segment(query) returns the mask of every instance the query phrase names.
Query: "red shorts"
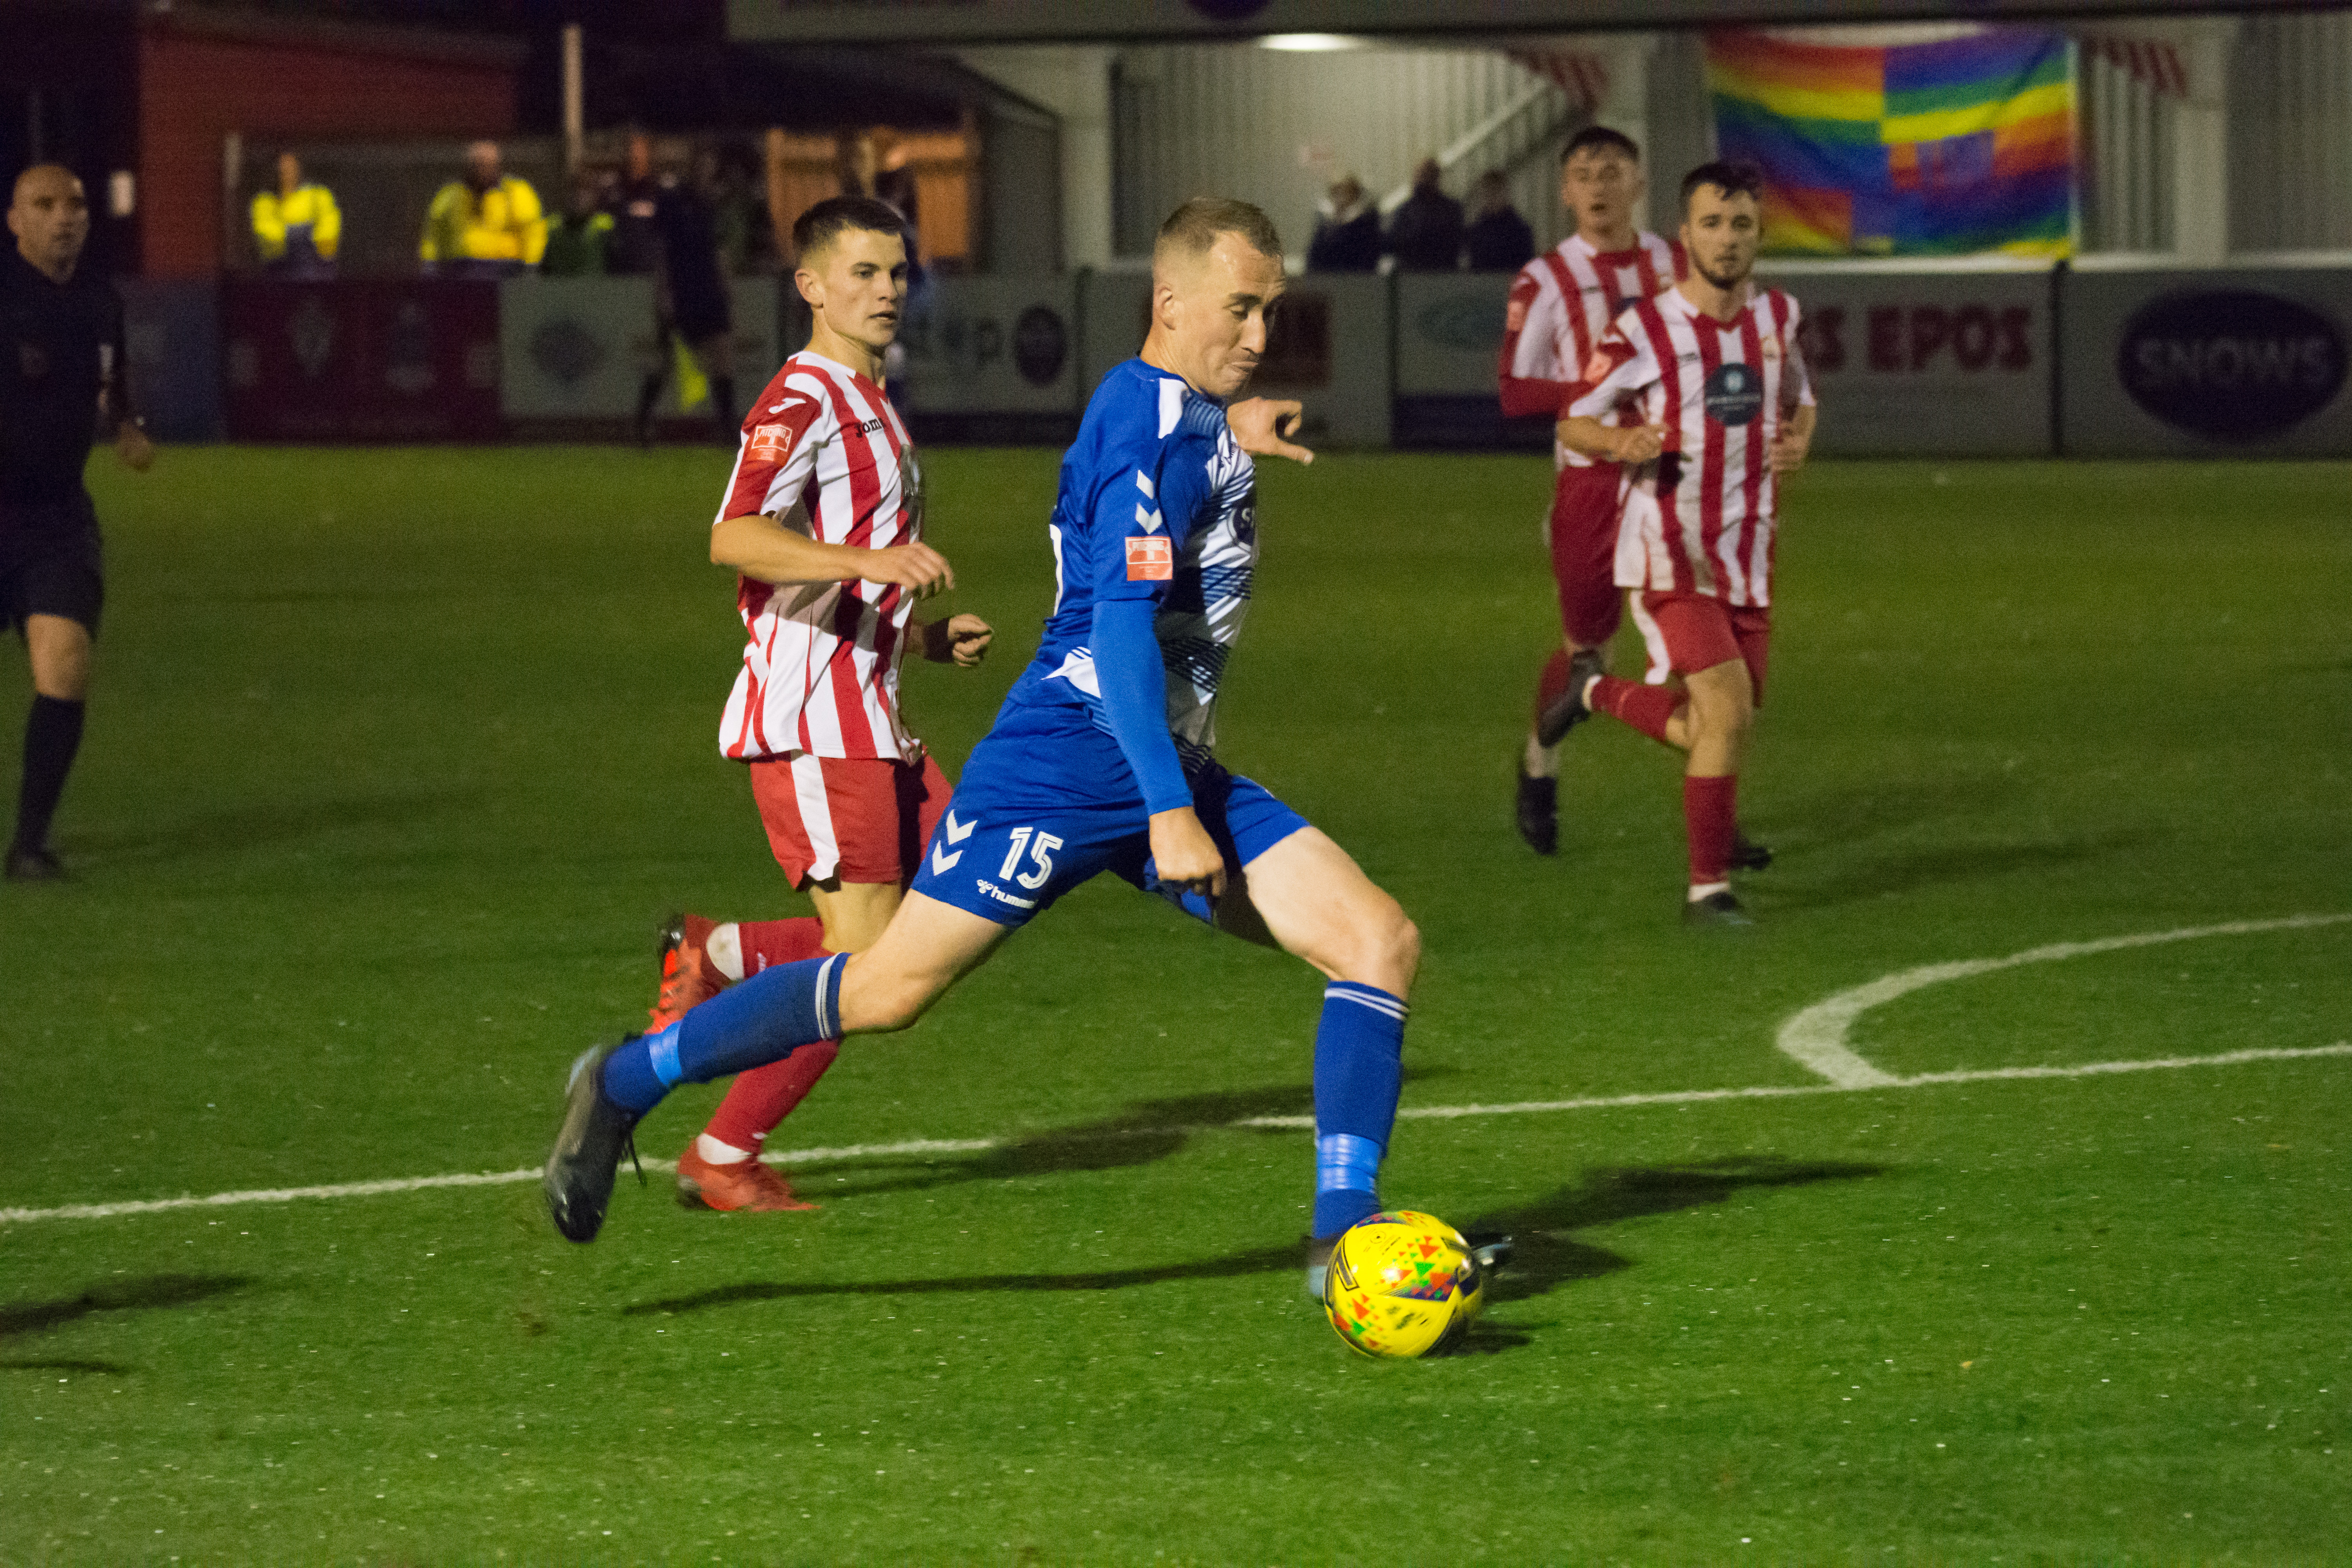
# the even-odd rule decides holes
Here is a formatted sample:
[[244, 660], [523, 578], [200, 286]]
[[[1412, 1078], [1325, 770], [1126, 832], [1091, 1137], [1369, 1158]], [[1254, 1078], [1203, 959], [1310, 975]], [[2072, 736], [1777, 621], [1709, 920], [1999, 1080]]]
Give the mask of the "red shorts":
[[1769, 612], [1766, 607], [1734, 606], [1714, 596], [1692, 593], [1636, 592], [1633, 595], [1634, 617], [1649, 649], [1652, 683], [1663, 682], [1667, 673], [1688, 675], [1737, 659], [1745, 661], [1750, 675], [1755, 704], [1762, 705], [1769, 650]]
[[941, 769], [928, 754], [914, 764], [889, 759], [835, 759], [793, 752], [750, 763], [753, 794], [776, 860], [794, 889], [836, 879], [845, 883], [902, 884], [910, 881], [952, 792]]
[[1559, 470], [1548, 530], [1564, 632], [1580, 647], [1606, 645], [1620, 626], [1622, 598], [1614, 580], [1614, 561], [1621, 515], [1621, 467], [1613, 462], [1570, 467]]

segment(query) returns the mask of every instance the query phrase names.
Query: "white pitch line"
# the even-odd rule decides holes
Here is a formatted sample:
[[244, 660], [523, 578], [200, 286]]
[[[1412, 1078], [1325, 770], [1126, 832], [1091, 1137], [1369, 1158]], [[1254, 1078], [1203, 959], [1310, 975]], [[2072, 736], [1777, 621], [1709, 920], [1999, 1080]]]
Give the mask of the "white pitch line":
[[[1902, 971], [1834, 994], [1790, 1016], [1777, 1032], [1776, 1046], [1782, 1052], [1842, 1089], [1888, 1087], [1908, 1080], [1873, 1066], [1852, 1048], [1846, 1038], [1854, 1022], [1867, 1011], [1926, 986], [2022, 965], [2195, 939], [2314, 928], [2352, 921], [2352, 913], [2328, 913], [2241, 921], [2079, 942], [2050, 944], [1999, 958], [1941, 963]], [[1934, 1074], [1920, 1081], [1942, 1081]]]
[[[2259, 1047], [2218, 1054], [2061, 1066], [2036, 1066], [1939, 1072], [1863, 1084], [1765, 1085], [1482, 1105], [1401, 1108], [1400, 1119], [1442, 1120], [1838, 1094], [1887, 1089], [1906, 1089], [2010, 1079], [2086, 1078], [2131, 1073], [2352, 1056], [2352, 1040], [2310, 1047]], [[531, 1168], [503, 1172], [463, 1173], [323, 1185], [238, 1191], [157, 1200], [0, 1209], [0, 1225], [44, 1220], [97, 1219], [204, 1208], [384, 1194], [442, 1188], [512, 1184], [537, 1180], [541, 1171]], [[1023, 1139], [928, 1140], [802, 1150], [766, 1156], [771, 1163], [786, 1166], [921, 1154], [984, 1152], [1028, 1142]], [[1036, 1141], [1056, 1142], [1187, 1134], [1239, 1129], [1311, 1130], [1311, 1116], [1267, 1116], [1187, 1127], [1114, 1129]], [[674, 1170], [674, 1161], [647, 1161], [647, 1169]]]

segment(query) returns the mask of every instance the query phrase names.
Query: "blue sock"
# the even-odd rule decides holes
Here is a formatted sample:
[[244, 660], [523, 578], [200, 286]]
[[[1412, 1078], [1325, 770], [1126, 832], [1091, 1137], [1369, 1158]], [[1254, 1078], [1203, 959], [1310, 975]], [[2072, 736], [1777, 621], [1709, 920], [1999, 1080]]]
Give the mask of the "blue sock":
[[603, 1090], [614, 1103], [641, 1114], [652, 1109], [680, 1081], [706, 1082], [768, 1064], [803, 1046], [839, 1037], [839, 1001], [845, 955], [835, 954], [768, 968], [703, 1002], [668, 1028], [625, 1044], [606, 1058]]
[[1401, 1089], [1402, 1034], [1408, 1009], [1403, 1000], [1374, 986], [1339, 981], [1328, 986], [1317, 1037], [1314, 1075], [1318, 1158], [1318, 1177], [1313, 1231], [1318, 1237], [1329, 1237], [1380, 1211], [1376, 1173], [1391, 1133]]

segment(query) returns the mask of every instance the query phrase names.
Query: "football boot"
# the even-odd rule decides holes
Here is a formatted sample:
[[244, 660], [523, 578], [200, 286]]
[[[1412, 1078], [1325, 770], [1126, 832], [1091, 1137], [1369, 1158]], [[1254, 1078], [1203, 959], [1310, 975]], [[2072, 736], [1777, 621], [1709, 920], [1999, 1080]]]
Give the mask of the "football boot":
[[1687, 927], [1708, 929], [1738, 929], [1753, 927], [1755, 921], [1734, 894], [1729, 889], [1722, 889], [1697, 900], [1685, 900], [1682, 914], [1683, 923]]
[[678, 1201], [682, 1207], [699, 1207], [722, 1212], [773, 1212], [814, 1211], [822, 1205], [797, 1197], [786, 1178], [756, 1157], [722, 1164], [705, 1160], [692, 1143], [678, 1158], [677, 1172]]
[[1335, 1234], [1327, 1237], [1305, 1237], [1305, 1287], [1309, 1297], [1319, 1302], [1324, 1300], [1329, 1261], [1339, 1236]]
[[1605, 673], [1605, 656], [1600, 648], [1585, 648], [1571, 655], [1567, 689], [1538, 715], [1535, 736], [1538, 745], [1547, 748], [1557, 745], [1573, 727], [1591, 716], [1591, 710], [1585, 703], [1585, 691], [1591, 679]]
[[1769, 847], [1748, 838], [1744, 833], [1736, 832], [1728, 864], [1730, 870], [1759, 871], [1768, 868], [1773, 863], [1773, 852]]
[[1516, 818], [1518, 834], [1531, 849], [1541, 856], [1556, 855], [1558, 843], [1557, 779], [1528, 776], [1522, 773], [1517, 781]]
[[1507, 1266], [1515, 1253], [1515, 1244], [1512, 1237], [1489, 1234], [1464, 1237], [1469, 1243], [1471, 1252], [1480, 1267], [1482, 1277], [1490, 1276]]
[[688, 1010], [731, 984], [709, 963], [706, 946], [716, 923], [695, 914], [685, 913], [671, 918], [661, 929], [658, 947], [660, 975], [656, 1003], [649, 1010], [648, 1034], [657, 1033], [678, 1021]]
[[604, 1066], [616, 1047], [593, 1047], [575, 1060], [567, 1087], [565, 1116], [543, 1171], [543, 1194], [558, 1232], [575, 1243], [593, 1242], [602, 1226], [620, 1159], [625, 1152], [635, 1163], [633, 1131], [639, 1116], [610, 1100], [602, 1090]]

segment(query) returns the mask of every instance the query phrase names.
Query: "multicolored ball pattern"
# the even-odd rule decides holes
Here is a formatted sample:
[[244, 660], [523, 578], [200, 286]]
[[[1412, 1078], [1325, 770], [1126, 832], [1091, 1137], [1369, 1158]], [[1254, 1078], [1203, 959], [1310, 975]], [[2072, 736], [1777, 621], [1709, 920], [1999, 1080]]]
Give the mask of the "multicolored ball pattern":
[[1453, 1347], [1484, 1307], [1484, 1273], [1467, 1241], [1447, 1223], [1425, 1213], [1402, 1210], [1381, 1213], [1352, 1226], [1335, 1244], [1325, 1279], [1324, 1306], [1334, 1329], [1351, 1350], [1374, 1358], [1409, 1360]]

